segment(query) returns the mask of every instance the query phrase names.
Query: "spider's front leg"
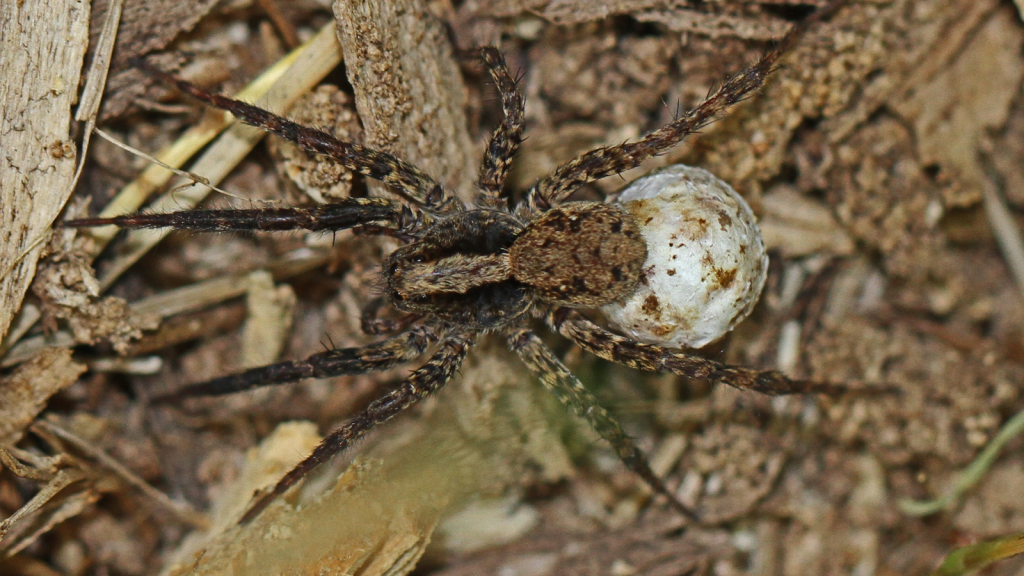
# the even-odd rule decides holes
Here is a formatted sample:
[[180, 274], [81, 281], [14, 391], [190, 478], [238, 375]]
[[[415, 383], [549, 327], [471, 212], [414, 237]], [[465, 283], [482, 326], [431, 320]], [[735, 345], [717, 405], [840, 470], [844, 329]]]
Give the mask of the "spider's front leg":
[[321, 464], [341, 453], [379, 424], [384, 423], [422, 399], [440, 390], [454, 375], [463, 362], [476, 337], [474, 333], [461, 333], [446, 336], [441, 339], [438, 349], [426, 364], [417, 369], [397, 388], [386, 395], [374, 401], [362, 412], [324, 438], [311, 454], [283, 477], [270, 491], [259, 496], [240, 520], [241, 525], [247, 523], [257, 516], [276, 498]]
[[479, 184], [481, 192], [477, 202], [481, 207], [499, 208], [504, 206], [501, 196], [513, 159], [523, 139], [525, 101], [517, 86], [517, 81], [509, 72], [503, 56], [495, 47], [485, 47], [480, 50], [480, 54], [490, 73], [501, 98], [503, 114], [503, 119], [492, 135], [484, 154], [480, 173]]
[[410, 361], [422, 355], [431, 341], [438, 339], [436, 333], [427, 327], [419, 326], [395, 337], [362, 347], [333, 349], [313, 355], [304, 360], [283, 362], [260, 367], [194, 384], [177, 391], [154, 398], [153, 403], [168, 403], [191, 397], [224, 395], [261, 387], [289, 383], [308, 378], [322, 378], [346, 375], [354, 375], [383, 370], [404, 362]]
[[348, 169], [386, 184], [396, 192], [434, 212], [449, 212], [461, 208], [461, 203], [425, 172], [413, 165], [391, 154], [338, 139], [323, 131], [301, 125], [253, 105], [224, 96], [210, 93], [186, 81], [179, 79], [136, 58], [132, 64], [164, 82], [193, 97], [212, 106], [227, 111], [243, 122], [280, 136], [296, 144], [309, 153], [322, 155], [332, 158]]
[[667, 497], [672, 507], [682, 514], [694, 520], [699, 520], [695, 512], [678, 500], [676, 496], [653, 471], [646, 456], [625, 433], [614, 417], [598, 404], [597, 400], [569, 370], [563, 365], [546, 345], [532, 332], [524, 329], [513, 332], [508, 338], [509, 345], [530, 369], [555, 396], [578, 416], [586, 420], [591, 427], [611, 445], [625, 465], [643, 479], [652, 490]]
[[359, 227], [372, 227], [399, 232], [410, 231], [416, 226], [416, 218], [409, 208], [395, 201], [379, 198], [346, 198], [335, 202], [302, 208], [227, 209], [213, 210], [193, 210], [168, 213], [144, 213], [105, 218], [86, 218], [65, 221], [59, 225], [77, 228], [113, 225], [126, 229], [149, 228], [170, 228], [205, 232], [306, 230], [315, 231], [338, 231]]
[[[739, 389], [750, 390], [770, 395], [811, 394], [842, 395], [853, 391], [849, 387], [839, 384], [791, 379], [779, 371], [765, 371], [728, 365], [682, 350], [638, 342], [611, 332], [592, 322], [577, 312], [567, 308], [556, 308], [547, 315], [546, 320], [551, 328], [574, 342], [582, 348], [606, 360], [644, 371], [667, 372], [729, 385]], [[873, 388], [865, 391], [872, 393], [890, 393], [895, 390], [888, 388]]]

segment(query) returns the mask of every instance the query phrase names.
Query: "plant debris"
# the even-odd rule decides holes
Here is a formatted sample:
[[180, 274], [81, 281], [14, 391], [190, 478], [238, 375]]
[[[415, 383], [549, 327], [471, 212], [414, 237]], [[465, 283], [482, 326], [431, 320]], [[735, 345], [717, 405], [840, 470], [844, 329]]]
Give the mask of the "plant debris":
[[[567, 365], [621, 419], [682, 499], [706, 512], [708, 524], [689, 526], [644, 489], [592, 433], [563, 413], [498, 345], [481, 345], [451, 388], [277, 502], [252, 527], [233, 526], [248, 499], [335, 426], [404, 376], [404, 368], [164, 406], [148, 405], [151, 397], [247, 366], [373, 341], [360, 330], [359, 311], [377, 292], [379, 264], [394, 244], [351, 234], [235, 236], [48, 231], [70, 193], [80, 135], [68, 127], [90, 35], [96, 38], [106, 9], [87, 11], [53, 0], [45, 3], [56, 17], [22, 38], [41, 53], [29, 75], [5, 59], [0, 77], [4, 149], [17, 152], [0, 174], [1, 205], [24, 206], [0, 227], [0, 402], [0, 572], [6, 574], [319, 573], [462, 575], [911, 574], [1019, 573], [1024, 442], [999, 432], [1017, 425], [1024, 406], [1024, 297], [1000, 248], [1024, 224], [1024, 29], [1017, 6], [996, 0], [898, 0], [854, 2], [806, 36], [759, 94], [669, 154], [621, 176], [629, 182], [650, 169], [681, 161], [707, 169], [737, 188], [761, 220], [772, 259], [766, 292], [752, 316], [706, 354], [731, 362], [783, 370], [799, 378], [893, 384], [899, 397], [765, 397], [606, 364], [550, 340]], [[158, 192], [152, 211], [276, 202], [294, 204], [379, 193], [375, 184], [272, 141], [267, 148], [226, 120], [122, 68], [127, 56], [140, 55], [211, 90], [235, 94], [355, 140], [403, 155], [461, 194], [472, 190], [481, 152], [500, 111], [485, 72], [464, 51], [497, 42], [527, 99], [527, 136], [510, 177], [511, 193], [520, 196], [536, 177], [585, 149], [635, 138], [701, 99], [730, 72], [740, 70], [823, 0], [621, 1], [523, 0], [299, 2], [189, 2], [188, 13], [144, 9], [127, 0], [98, 124], [106, 134], [238, 196], [213, 195], [201, 182], [180, 181], [100, 138], [92, 142], [75, 195], [100, 210], [136, 211]], [[954, 489], [958, 496], [926, 519], [902, 512], [897, 502], [940, 498]], [[580, 192], [580, 200], [616, 193], [626, 182], [612, 177]], [[966, 486], [960, 474], [981, 456], [986, 470]], [[1005, 203], [997, 226], [989, 222], [992, 197]]]

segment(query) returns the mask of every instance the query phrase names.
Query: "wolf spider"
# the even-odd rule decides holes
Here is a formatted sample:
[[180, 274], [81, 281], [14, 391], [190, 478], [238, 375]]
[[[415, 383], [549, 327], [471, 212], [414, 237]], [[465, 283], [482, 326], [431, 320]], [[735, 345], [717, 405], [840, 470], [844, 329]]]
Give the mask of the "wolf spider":
[[[645, 455], [528, 325], [531, 318], [540, 317], [552, 329], [600, 358], [641, 370], [673, 373], [773, 395], [844, 392], [844, 386], [791, 379], [782, 373], [726, 365], [683, 350], [634, 341], [603, 328], [576, 311], [608, 304], [632, 294], [640, 281], [647, 248], [631, 215], [616, 204], [565, 201], [584, 184], [639, 166], [645, 160], [664, 153], [760, 88], [780, 58], [813, 23], [819, 22], [844, 2], [836, 0], [801, 22], [753, 65], [728, 79], [695, 107], [635, 142], [592, 150], [562, 165], [533, 186], [519, 204], [511, 208], [502, 194], [510, 163], [522, 141], [525, 102], [499, 51], [489, 46], [479, 52], [500, 93], [504, 117], [490, 139], [482, 162], [476, 206], [465, 206], [422, 170], [392, 155], [344, 141], [240, 101], [213, 94], [140, 62], [136, 65], [202, 102], [235, 114], [240, 120], [292, 141], [309, 152], [327, 156], [347, 168], [386, 184], [408, 202], [379, 198], [348, 198], [312, 207], [185, 211], [66, 221], [71, 228], [114, 224], [123, 228], [170, 228], [198, 231], [336, 231], [348, 229], [397, 237], [405, 243], [382, 263], [385, 294], [364, 310], [364, 331], [390, 337], [363, 347], [326, 350], [304, 360], [276, 363], [188, 386], [157, 401], [230, 393], [305, 379], [361, 374], [415, 360], [434, 347], [427, 360], [401, 384], [324, 438], [312, 453], [291, 470], [273, 488], [258, 495], [240, 521], [249, 522], [272, 501], [321, 464], [340, 453], [377, 426], [442, 388], [456, 373], [474, 342], [487, 333], [499, 334], [551, 392], [609, 442], [623, 462], [684, 516], [697, 518], [652, 471]], [[380, 319], [376, 312], [388, 306], [404, 314], [397, 320]]]

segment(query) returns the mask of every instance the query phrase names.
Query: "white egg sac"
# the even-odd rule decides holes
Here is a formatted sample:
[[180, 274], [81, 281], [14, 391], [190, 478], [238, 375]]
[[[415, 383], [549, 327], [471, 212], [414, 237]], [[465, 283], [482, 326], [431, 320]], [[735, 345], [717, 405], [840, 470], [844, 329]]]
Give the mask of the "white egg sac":
[[601, 307], [613, 327], [640, 341], [675, 347], [699, 348], [720, 338], [748, 316], [758, 300], [766, 279], [768, 260], [754, 214], [743, 198], [725, 182], [703, 169], [681, 165], [674, 165], [639, 178], [624, 190], [616, 200], [632, 214], [640, 226], [648, 251], [639, 288], [629, 298]]

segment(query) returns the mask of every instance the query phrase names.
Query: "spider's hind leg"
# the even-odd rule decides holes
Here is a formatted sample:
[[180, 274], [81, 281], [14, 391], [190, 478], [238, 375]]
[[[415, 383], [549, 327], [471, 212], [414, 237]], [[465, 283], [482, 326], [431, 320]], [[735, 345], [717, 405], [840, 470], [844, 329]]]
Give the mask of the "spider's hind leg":
[[480, 48], [480, 56], [486, 65], [499, 92], [504, 117], [492, 135], [484, 154], [479, 179], [479, 186], [482, 192], [477, 201], [479, 206], [492, 208], [499, 208], [503, 206], [501, 195], [513, 159], [523, 139], [525, 101], [517, 86], [517, 81], [509, 72], [503, 56], [494, 46]]
[[284, 384], [308, 378], [318, 378], [360, 374], [387, 369], [398, 364], [412, 360], [422, 355], [431, 341], [436, 340], [436, 333], [425, 327], [417, 327], [395, 337], [362, 347], [333, 349], [313, 355], [304, 360], [283, 362], [251, 369], [189, 386], [177, 391], [153, 399], [153, 403], [168, 403], [191, 397], [224, 395], [266, 386]]
[[557, 358], [552, 352], [534, 333], [524, 329], [516, 331], [508, 337], [510, 346], [530, 369], [555, 396], [578, 416], [586, 420], [591, 427], [612, 446], [616, 453], [627, 467], [638, 475], [656, 493], [666, 496], [673, 508], [686, 517], [698, 520], [696, 513], [680, 501], [676, 496], [653, 471], [646, 456], [625, 433], [614, 417], [599, 405], [596, 399], [583, 385]]
[[793, 379], [778, 371], [768, 371], [724, 364], [683, 350], [638, 342], [611, 332], [592, 322], [577, 312], [566, 308], [558, 308], [548, 314], [547, 321], [551, 328], [600, 358], [639, 370], [679, 374], [689, 378], [704, 379], [746, 390], [750, 390], [770, 395], [807, 394], [813, 393], [837, 396], [855, 392], [871, 394], [898, 392], [892, 388], [876, 387], [856, 390], [841, 384]]
[[272, 500], [286, 491], [319, 465], [344, 451], [378, 425], [384, 423], [414, 404], [441, 389], [454, 375], [463, 362], [476, 336], [470, 333], [449, 335], [442, 338], [437, 350], [426, 364], [415, 370], [400, 386], [369, 404], [362, 412], [324, 438], [311, 454], [292, 469], [269, 491], [259, 496], [239, 521], [244, 525], [260, 514]]

